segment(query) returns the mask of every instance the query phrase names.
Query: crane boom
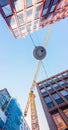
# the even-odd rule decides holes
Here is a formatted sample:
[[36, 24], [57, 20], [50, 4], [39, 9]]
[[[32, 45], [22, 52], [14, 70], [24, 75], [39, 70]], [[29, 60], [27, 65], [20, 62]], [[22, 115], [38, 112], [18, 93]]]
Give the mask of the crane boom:
[[39, 61], [37, 67], [36, 71], [32, 85], [30, 89], [30, 91], [32, 91], [36, 85], [36, 83], [37, 77], [41, 66], [41, 62], [43, 61]]
[[36, 108], [35, 101], [35, 96], [32, 90], [29, 95], [29, 101], [30, 105], [31, 117], [31, 122], [32, 130], [40, 130], [38, 120]]
[[[27, 112], [30, 104], [31, 116], [31, 122], [32, 130], [40, 130], [38, 122], [37, 111], [36, 110], [35, 99], [34, 101], [35, 96], [33, 92], [34, 89], [36, 85], [36, 82], [39, 72], [41, 65], [42, 61], [41, 59], [38, 63], [35, 75], [33, 81], [32, 85], [30, 89], [30, 92], [28, 100], [26, 106], [24, 113], [24, 118], [27, 114]], [[45, 42], [43, 47], [46, 48], [49, 38], [52, 27], [52, 25], [50, 25], [47, 33]]]

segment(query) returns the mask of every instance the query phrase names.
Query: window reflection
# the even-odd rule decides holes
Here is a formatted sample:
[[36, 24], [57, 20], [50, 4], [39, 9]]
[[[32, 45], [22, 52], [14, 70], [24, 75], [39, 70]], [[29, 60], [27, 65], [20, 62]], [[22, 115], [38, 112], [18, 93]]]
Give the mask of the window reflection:
[[49, 96], [45, 98], [44, 97], [44, 101], [45, 101], [48, 108], [51, 108], [55, 106], [50, 97]]
[[54, 121], [56, 125], [58, 130], [63, 130], [67, 128], [67, 127], [64, 121], [58, 112], [57, 114], [55, 114], [52, 116]]
[[55, 94], [52, 95], [55, 100], [58, 104], [60, 104], [64, 102], [63, 100], [59, 95], [55, 93]]

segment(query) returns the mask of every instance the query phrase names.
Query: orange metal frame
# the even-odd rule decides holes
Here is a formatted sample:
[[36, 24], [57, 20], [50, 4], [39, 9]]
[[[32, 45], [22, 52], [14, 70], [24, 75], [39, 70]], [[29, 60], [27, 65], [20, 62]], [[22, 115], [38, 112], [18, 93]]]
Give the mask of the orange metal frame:
[[[53, 5], [54, 0], [51, 0], [51, 1], [48, 8], [47, 12], [45, 16], [42, 16], [43, 10], [44, 10], [44, 6], [47, 0], [42, 0], [39, 2], [36, 1], [38, 0], [35, 0], [31, 6], [30, 7], [26, 7], [26, 0], [22, 1], [24, 6], [24, 10], [23, 10], [16, 12], [14, 5], [14, 2], [18, 0], [9, 0], [8, 4], [9, 4], [12, 10], [12, 14], [13, 13], [11, 16], [6, 17], [6, 16], [2, 8], [3, 7], [5, 6], [3, 6], [1, 7], [0, 5], [0, 11], [7, 24], [9, 28], [13, 34], [13, 35], [15, 38], [19, 38], [28, 34], [36, 30], [38, 30], [38, 29], [50, 24], [60, 20], [61, 19], [62, 19], [68, 16], [68, 10], [67, 12], [68, 8], [68, 4], [66, 7], [66, 2], [68, 2], [68, 0], [64, 0], [62, 8], [58, 9], [58, 7], [60, 3], [62, 0], [58, 0], [58, 1], [55, 8], [53, 12], [50, 12], [50, 10]], [[23, 27], [21, 26], [20, 26], [18, 21], [17, 14], [21, 12], [24, 11], [24, 17], [25, 21], [24, 25], [26, 29], [24, 30], [26, 30], [22, 35], [21, 29], [20, 31], [20, 27]], [[26, 11], [32, 8], [33, 10], [33, 15], [32, 13], [33, 17], [32, 15], [32, 21], [28, 22], [27, 21]], [[10, 17], [14, 17], [16, 22], [17, 26], [16, 28], [12, 29], [11, 25], [9, 25], [8, 20], [8, 18], [12, 18]], [[34, 19], [34, 15], [36, 14], [36, 6], [40, 6], [38, 5], [42, 5], [42, 7], [40, 11], [40, 17], [39, 17], [36, 19]], [[32, 27], [30, 32], [27, 31], [27, 25], [31, 23], [32, 25]], [[34, 22], [35, 21], [37, 20], [38, 21], [38, 25], [37, 28], [33, 28]], [[16, 37], [13, 31], [17, 29], [18, 30], [19, 36]], [[43, 17], [44, 17], [43, 23], [40, 27], [40, 22], [42, 18]], [[51, 13], [50, 19], [49, 17], [48, 22], [47, 24], [46, 21], [48, 17]], [[51, 19], [55, 16], [54, 15], [56, 11], [57, 13], [54, 20]], [[58, 17], [60, 13], [60, 17], [58, 19]], [[64, 10], [62, 14], [62, 12], [63, 8]]]

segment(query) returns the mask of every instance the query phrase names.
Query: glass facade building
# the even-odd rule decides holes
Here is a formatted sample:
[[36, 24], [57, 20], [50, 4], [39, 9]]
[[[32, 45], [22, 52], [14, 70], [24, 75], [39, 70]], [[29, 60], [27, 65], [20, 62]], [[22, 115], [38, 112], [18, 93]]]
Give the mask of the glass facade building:
[[4, 90], [0, 90], [0, 130], [30, 130], [29, 126], [28, 125], [23, 116], [22, 109], [21, 111], [20, 106], [15, 98], [12, 98], [8, 92], [7, 89], [2, 89]]
[[0, 0], [0, 11], [8, 26], [13, 34], [15, 38], [19, 38], [28, 34], [29, 33], [39, 29], [40, 28], [44, 27], [45, 26], [53, 23], [60, 20], [61, 19], [63, 19], [68, 16], [68, 0]]
[[7, 106], [9, 101], [11, 97], [7, 90], [8, 89], [2, 89], [4, 90], [0, 90], [0, 109], [2, 109], [4, 111]]
[[37, 82], [37, 87], [36, 85], [41, 101], [44, 111], [46, 117], [50, 128], [50, 130], [68, 130], [68, 70], [65, 71], [61, 73], [51, 77], [45, 80], [38, 83]]

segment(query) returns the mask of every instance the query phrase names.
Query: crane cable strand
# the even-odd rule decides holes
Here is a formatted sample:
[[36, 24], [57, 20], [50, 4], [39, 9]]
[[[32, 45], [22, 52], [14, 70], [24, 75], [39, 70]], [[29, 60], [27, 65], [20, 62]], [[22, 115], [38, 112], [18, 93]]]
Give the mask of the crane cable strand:
[[45, 67], [43, 62], [42, 61], [42, 66], [45, 74], [46, 76], [47, 79], [48, 77], [48, 73]]
[[36, 47], [35, 43], [30, 33], [29, 35], [30, 37], [34, 46], [35, 47]]

